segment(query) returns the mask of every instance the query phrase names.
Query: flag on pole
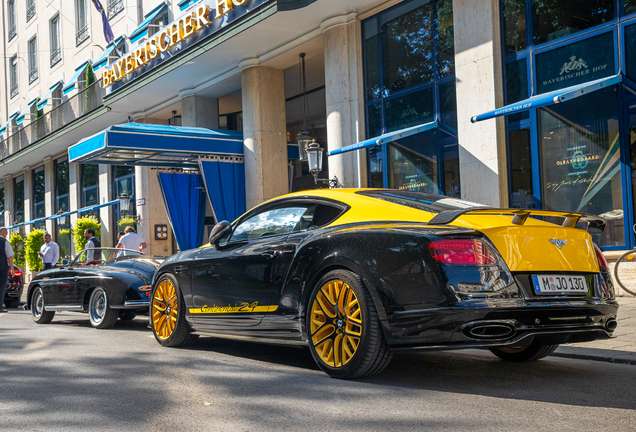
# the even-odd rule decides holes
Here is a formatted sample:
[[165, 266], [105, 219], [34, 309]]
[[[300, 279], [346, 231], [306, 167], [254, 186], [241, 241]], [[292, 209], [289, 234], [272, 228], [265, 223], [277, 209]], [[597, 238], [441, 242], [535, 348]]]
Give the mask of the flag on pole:
[[114, 40], [114, 36], [104, 9], [100, 1], [98, 0], [92, 0], [93, 3], [97, 10], [102, 16], [103, 30], [104, 36], [108, 45]]

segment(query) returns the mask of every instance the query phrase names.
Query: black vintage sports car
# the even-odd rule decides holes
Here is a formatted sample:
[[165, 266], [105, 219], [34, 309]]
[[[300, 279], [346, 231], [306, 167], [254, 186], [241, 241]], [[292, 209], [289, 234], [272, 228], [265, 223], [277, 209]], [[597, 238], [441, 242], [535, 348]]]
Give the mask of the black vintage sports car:
[[209, 247], [182, 252], [166, 260], [156, 273], [152, 288], [151, 322], [156, 339], [162, 346], [180, 346], [190, 343], [200, 334], [249, 337], [307, 344], [318, 366], [334, 378], [354, 378], [373, 375], [386, 368], [394, 350], [419, 348], [434, 349], [487, 348], [503, 360], [518, 361], [535, 360], [551, 354], [560, 343], [588, 341], [610, 337], [616, 327], [617, 304], [606, 261], [590, 235], [603, 231], [604, 219], [586, 214], [537, 210], [497, 209], [442, 196], [401, 190], [336, 190], [299, 192], [272, 200], [249, 211], [233, 223], [221, 222], [212, 230]]
[[23, 276], [22, 269], [14, 265], [15, 270], [13, 274], [8, 277], [6, 290], [5, 293], [4, 303], [7, 308], [16, 308], [19, 306], [21, 297], [23, 290]]
[[41, 272], [31, 281], [28, 288], [27, 307], [31, 310], [33, 319], [38, 324], [50, 323], [57, 311], [67, 311], [88, 312], [91, 325], [98, 329], [113, 328], [118, 318], [129, 321], [139, 314], [147, 315], [150, 296], [150, 286], [155, 272], [164, 258], [147, 256], [137, 251], [113, 248], [101, 248], [82, 250], [70, 265]]

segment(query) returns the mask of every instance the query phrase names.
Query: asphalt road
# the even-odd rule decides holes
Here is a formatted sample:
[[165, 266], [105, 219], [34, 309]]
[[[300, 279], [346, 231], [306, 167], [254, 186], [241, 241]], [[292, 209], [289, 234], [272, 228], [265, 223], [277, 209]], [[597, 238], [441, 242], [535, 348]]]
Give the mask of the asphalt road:
[[257, 431], [261, 430], [346, 431], [442, 430], [457, 431], [629, 431], [636, 429], [636, 366], [552, 357], [532, 363], [510, 365], [483, 351], [445, 352], [398, 352], [387, 370], [375, 378], [357, 381], [342, 381], [329, 378], [316, 367], [307, 349], [204, 338], [195, 346], [187, 349], [170, 349], [159, 346], [146, 326], [147, 321], [139, 318], [127, 323], [119, 322], [113, 330], [92, 330], [85, 314], [59, 313], [50, 325], [35, 325], [26, 311], [14, 311], [0, 315], [0, 430], [42, 431]]

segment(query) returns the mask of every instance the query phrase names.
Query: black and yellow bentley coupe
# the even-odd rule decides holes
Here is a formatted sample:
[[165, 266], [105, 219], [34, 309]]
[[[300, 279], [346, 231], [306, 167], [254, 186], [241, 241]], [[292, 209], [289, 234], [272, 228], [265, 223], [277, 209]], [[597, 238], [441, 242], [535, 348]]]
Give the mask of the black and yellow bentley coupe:
[[590, 235], [603, 232], [604, 219], [586, 214], [535, 210], [497, 209], [442, 196], [407, 191], [335, 189], [296, 193], [277, 198], [254, 208], [233, 223], [221, 222], [212, 231], [208, 247], [182, 252], [166, 260], [158, 270], [152, 285], [151, 321], [156, 340], [164, 346], [181, 346], [191, 343], [201, 334], [248, 337], [307, 344], [319, 367], [334, 378], [357, 378], [377, 374], [387, 366], [394, 350], [485, 348], [506, 361], [536, 360], [552, 353], [560, 343], [589, 341], [613, 336], [618, 308], [606, 261]]
[[151, 282], [157, 269], [164, 258], [145, 255], [138, 251], [113, 248], [99, 248], [82, 250], [70, 264], [41, 272], [29, 283], [26, 308], [31, 310], [32, 318], [36, 324], [45, 324], [51, 322], [57, 312], [80, 312], [87, 313], [92, 326], [99, 329], [113, 328], [118, 319], [131, 320], [137, 315], [147, 315], [150, 301]]

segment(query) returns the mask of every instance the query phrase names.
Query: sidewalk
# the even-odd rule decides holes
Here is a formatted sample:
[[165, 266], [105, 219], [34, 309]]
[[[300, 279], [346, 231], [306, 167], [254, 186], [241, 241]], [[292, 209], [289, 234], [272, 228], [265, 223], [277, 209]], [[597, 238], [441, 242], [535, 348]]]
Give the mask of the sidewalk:
[[600, 340], [583, 343], [563, 344], [552, 354], [553, 356], [609, 362], [636, 365], [636, 297], [618, 297], [619, 307], [617, 320], [618, 324], [615, 334], [615, 338], [607, 340]]

